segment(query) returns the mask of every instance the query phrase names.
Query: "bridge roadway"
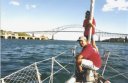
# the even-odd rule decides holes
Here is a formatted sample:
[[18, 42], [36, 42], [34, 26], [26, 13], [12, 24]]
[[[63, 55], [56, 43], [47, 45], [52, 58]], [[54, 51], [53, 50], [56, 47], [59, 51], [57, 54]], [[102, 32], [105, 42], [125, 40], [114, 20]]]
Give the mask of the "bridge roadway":
[[[74, 33], [72, 32], [79, 33], [83, 33], [83, 31], [84, 31], [82, 26], [80, 25], [67, 25], [59, 27], [58, 27], [51, 30], [43, 31], [28, 31], [24, 32], [27, 33], [32, 34], [32, 37], [31, 38], [29, 37], [19, 37], [19, 38], [23, 39], [21, 38], [26, 39], [37, 39], [41, 40], [40, 36], [39, 38], [35, 38], [34, 36], [35, 34], [39, 34], [46, 35], [44, 34], [49, 35], [53, 36], [52, 37], [52, 39], [54, 39], [54, 35], [61, 32], [66, 33]], [[96, 29], [96, 34], [98, 37], [99, 42], [101, 37], [118, 38], [128, 38], [128, 34], [114, 33], [107, 32]], [[10, 36], [6, 35], [4, 37], [8, 38]], [[17, 38], [17, 36], [12, 36], [16, 38]]]
[[[61, 32], [74, 32], [83, 33], [83, 29], [82, 25], [72, 24], [74, 25], [66, 25], [55, 28], [51, 29], [52, 30], [42, 31], [28, 31], [25, 33], [38, 33], [51, 34], [55, 34]], [[109, 35], [110, 36], [111, 35], [115, 35], [125, 37], [123, 36], [128, 36], [128, 34], [119, 33], [115, 33], [107, 32], [97, 29], [96, 30], [96, 35], [100, 35], [104, 36]], [[72, 30], [67, 30], [70, 29]], [[76, 29], [76, 30], [75, 31], [75, 29]], [[78, 29], [79, 29], [79, 30], [78, 31]]]
[[[25, 33], [29, 33], [33, 34], [37, 33], [48, 34], [52, 35], [52, 36], [54, 40], [54, 35], [61, 32], [66, 33], [70, 33], [74, 32], [79, 33], [83, 33], [84, 30], [83, 29], [82, 25], [79, 25], [75, 24], [73, 25], [67, 25], [58, 27], [51, 30], [43, 31], [30, 31]], [[128, 39], [128, 34], [119, 33], [115, 33], [107, 32], [97, 29], [96, 30], [96, 35], [97, 35], [99, 39], [99, 41], [101, 37], [105, 37], [114, 38], [126, 38], [127, 37]]]

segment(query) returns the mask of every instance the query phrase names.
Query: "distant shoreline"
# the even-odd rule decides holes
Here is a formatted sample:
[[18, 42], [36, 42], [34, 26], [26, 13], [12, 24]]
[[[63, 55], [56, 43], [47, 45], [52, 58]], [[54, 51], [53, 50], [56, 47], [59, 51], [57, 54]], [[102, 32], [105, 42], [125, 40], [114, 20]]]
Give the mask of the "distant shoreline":
[[[113, 38], [109, 39], [100, 41], [95, 41], [98, 42], [106, 42], [119, 43], [128, 43], [128, 41], [123, 39], [122, 37], [122, 39], [118, 38]], [[27, 40], [25, 41], [30, 40], [36, 40], [43, 41], [47, 39], [39, 40], [41, 39], [11, 39], [7, 38], [9, 39], [1, 38], [0, 36], [0, 39], [9, 40]], [[76, 41], [74, 40], [60, 40], [61, 41]], [[51, 40], [52, 41], [53, 40], [54, 41], [53, 39], [48, 39], [46, 40]], [[58, 40], [54, 40], [56, 41], [60, 41]]]

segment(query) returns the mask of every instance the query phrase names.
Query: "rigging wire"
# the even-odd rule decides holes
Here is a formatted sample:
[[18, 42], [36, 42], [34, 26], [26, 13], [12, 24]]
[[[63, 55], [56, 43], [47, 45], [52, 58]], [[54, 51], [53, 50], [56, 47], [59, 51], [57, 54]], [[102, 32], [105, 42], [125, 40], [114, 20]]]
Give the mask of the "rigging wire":
[[108, 65], [108, 67], [117, 72], [119, 74], [109, 77], [108, 78], [108, 79], [116, 77], [120, 75], [127, 79], [128, 79], [128, 77], [124, 75], [124, 74], [128, 73], [128, 72], [122, 73], [119, 72], [119, 71]]
[[[128, 73], [128, 72], [124, 72], [126, 73], [120, 73], [116, 75], [114, 75], [110, 77], [106, 78], [109, 79], [114, 78], [121, 75], [124, 77], [124, 74]], [[128, 77], [125, 76], [126, 79], [128, 79]]]

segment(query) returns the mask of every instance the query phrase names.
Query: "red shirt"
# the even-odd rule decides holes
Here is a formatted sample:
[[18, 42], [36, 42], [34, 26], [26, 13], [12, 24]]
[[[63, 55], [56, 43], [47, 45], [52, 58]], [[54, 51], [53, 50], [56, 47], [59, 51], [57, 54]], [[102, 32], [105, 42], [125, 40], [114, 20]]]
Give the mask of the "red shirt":
[[80, 54], [86, 59], [92, 61], [95, 66], [99, 68], [101, 67], [102, 63], [100, 55], [95, 49], [96, 48], [93, 48], [91, 44], [88, 44], [87, 46], [83, 48]]
[[[89, 35], [89, 32], [90, 28], [91, 27], [87, 26], [89, 22], [89, 19], [85, 19], [83, 23], [83, 27], [85, 28], [84, 35], [87, 36]], [[92, 24], [96, 26], [96, 23], [94, 18], [93, 17]], [[96, 34], [95, 33], [95, 29], [93, 27], [92, 29], [92, 35]]]

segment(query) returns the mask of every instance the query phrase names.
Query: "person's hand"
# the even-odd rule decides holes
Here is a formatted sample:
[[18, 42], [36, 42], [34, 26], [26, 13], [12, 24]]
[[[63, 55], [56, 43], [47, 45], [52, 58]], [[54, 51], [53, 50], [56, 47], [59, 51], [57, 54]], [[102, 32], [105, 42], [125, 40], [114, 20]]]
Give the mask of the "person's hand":
[[89, 26], [92, 27], [93, 27], [93, 24], [92, 23], [88, 23]]
[[88, 23], [89, 28], [90, 27], [95, 28], [95, 25], [91, 24], [93, 23]]
[[92, 23], [88, 23], [88, 27], [93, 27], [93, 24]]

